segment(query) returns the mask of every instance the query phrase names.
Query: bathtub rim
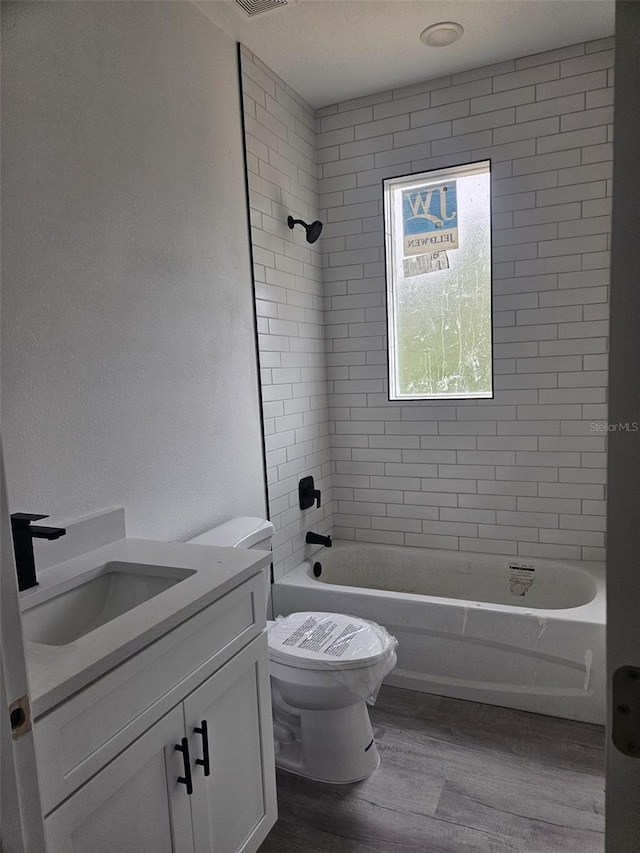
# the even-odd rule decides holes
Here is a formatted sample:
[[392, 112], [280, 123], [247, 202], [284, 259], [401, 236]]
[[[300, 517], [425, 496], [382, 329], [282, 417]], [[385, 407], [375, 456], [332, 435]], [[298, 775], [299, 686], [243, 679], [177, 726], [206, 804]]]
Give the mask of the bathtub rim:
[[347, 540], [334, 540], [333, 547], [369, 547], [405, 551], [415, 550], [433, 555], [444, 554], [450, 557], [470, 558], [479, 557], [485, 560], [492, 557], [499, 561], [527, 562], [548, 567], [565, 566], [584, 572], [594, 581], [596, 591], [592, 600], [574, 607], [549, 609], [497, 603], [395, 591], [325, 582], [313, 576], [313, 565], [321, 552], [316, 552], [303, 562], [276, 580], [274, 584], [301, 587], [317, 587], [342, 591], [346, 594], [366, 595], [371, 597], [432, 603], [447, 607], [487, 610], [514, 615], [535, 615], [546, 620], [558, 620], [601, 625], [606, 625], [606, 593], [605, 564], [599, 562], [559, 560], [544, 558], [514, 557], [507, 555], [495, 555], [464, 551], [451, 551], [444, 549], [432, 549]]

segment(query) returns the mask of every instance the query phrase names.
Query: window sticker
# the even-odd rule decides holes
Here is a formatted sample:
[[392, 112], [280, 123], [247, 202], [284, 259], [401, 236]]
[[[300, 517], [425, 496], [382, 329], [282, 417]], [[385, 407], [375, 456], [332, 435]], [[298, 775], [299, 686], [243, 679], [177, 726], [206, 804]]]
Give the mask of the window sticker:
[[444, 184], [433, 186], [428, 185], [403, 191], [402, 205], [404, 248], [404, 256], [421, 255], [428, 251], [455, 249], [459, 248], [457, 192], [455, 180]]
[[449, 268], [449, 260], [446, 251], [441, 251], [430, 254], [426, 254], [410, 257], [403, 258], [403, 270], [405, 278], [414, 277], [435, 271]]

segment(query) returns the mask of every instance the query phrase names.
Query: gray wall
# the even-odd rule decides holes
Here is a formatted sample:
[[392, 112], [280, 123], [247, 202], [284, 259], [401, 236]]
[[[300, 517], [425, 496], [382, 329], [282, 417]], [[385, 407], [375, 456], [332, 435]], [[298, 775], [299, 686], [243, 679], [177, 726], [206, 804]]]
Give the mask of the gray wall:
[[[534, 557], [601, 560], [604, 556], [609, 254], [612, 161], [613, 39], [605, 38], [319, 109], [320, 206], [327, 223], [322, 243], [332, 451], [335, 536], [357, 540]], [[385, 295], [381, 179], [486, 158], [492, 159], [495, 393], [493, 401], [390, 403], [387, 398]]]
[[11, 510], [42, 511], [62, 520], [121, 503], [127, 509], [128, 535], [179, 539], [238, 513], [262, 515], [265, 510], [241, 128], [235, 44], [189, 3], [36, 2], [3, 4], [2, 268], [2, 416]]

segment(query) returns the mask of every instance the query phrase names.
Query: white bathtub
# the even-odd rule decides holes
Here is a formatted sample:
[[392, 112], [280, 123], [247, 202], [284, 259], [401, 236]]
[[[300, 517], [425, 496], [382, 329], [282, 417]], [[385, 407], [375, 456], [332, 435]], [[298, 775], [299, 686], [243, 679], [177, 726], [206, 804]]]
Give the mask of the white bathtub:
[[[605, 723], [605, 597], [604, 566], [593, 563], [576, 563], [335, 541], [332, 549], [324, 549], [275, 583], [272, 589], [274, 613], [284, 615], [301, 610], [340, 612], [367, 618], [384, 625], [398, 640], [398, 664], [385, 683], [421, 691], [601, 724]], [[318, 562], [323, 569], [316, 579], [313, 567]]]

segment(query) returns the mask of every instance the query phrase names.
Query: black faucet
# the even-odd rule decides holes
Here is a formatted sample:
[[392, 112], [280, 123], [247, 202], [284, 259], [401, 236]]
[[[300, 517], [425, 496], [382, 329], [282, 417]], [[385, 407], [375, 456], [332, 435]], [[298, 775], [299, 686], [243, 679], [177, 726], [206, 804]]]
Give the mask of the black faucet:
[[33, 538], [40, 538], [50, 540], [58, 539], [66, 533], [65, 529], [61, 528], [41, 526], [31, 526], [31, 522], [40, 520], [49, 517], [46, 515], [23, 513], [13, 513], [11, 517], [12, 532], [19, 591], [38, 585], [36, 578], [33, 545]]
[[332, 542], [330, 536], [325, 536], [309, 531], [306, 534], [305, 540], [307, 544], [316, 544], [323, 545], [326, 547], [332, 547]]

